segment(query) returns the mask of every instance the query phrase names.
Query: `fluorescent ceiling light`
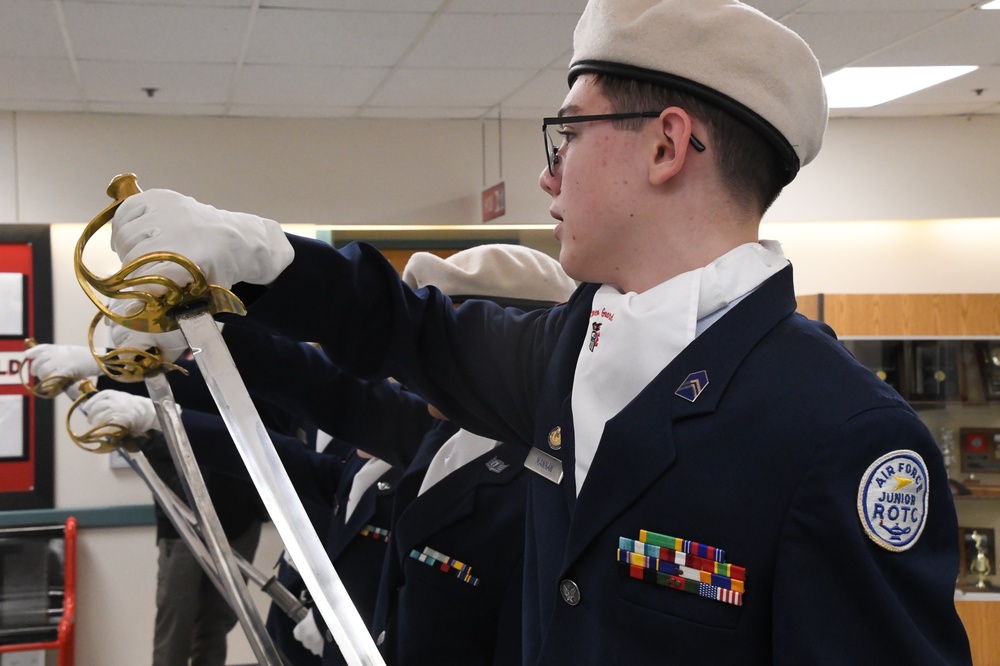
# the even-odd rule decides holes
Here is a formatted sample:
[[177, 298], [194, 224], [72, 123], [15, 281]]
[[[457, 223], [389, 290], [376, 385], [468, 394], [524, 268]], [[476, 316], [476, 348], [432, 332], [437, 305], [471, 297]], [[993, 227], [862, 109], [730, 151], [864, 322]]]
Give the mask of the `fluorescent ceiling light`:
[[907, 95], [968, 73], [978, 68], [974, 66], [928, 66], [926, 67], [856, 67], [842, 69], [823, 78], [830, 108], [861, 108], [875, 106]]
[[1000, 10], [1000, 0], [993, 0], [985, 4], [980, 7], [980, 9], [993, 10]]

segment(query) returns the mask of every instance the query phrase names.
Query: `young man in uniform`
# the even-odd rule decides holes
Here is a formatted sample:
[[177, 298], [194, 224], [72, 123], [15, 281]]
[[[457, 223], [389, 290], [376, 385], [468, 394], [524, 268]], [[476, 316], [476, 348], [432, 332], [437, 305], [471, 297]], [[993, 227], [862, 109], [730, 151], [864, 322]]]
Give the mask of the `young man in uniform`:
[[[828, 117], [820, 70], [806, 43], [783, 26], [735, 0], [590, 0], [575, 33], [569, 92], [556, 120], [562, 139], [548, 139], [540, 184], [551, 196], [562, 267], [582, 284], [565, 306], [525, 315], [471, 300], [456, 308], [435, 289], [409, 290], [372, 249], [359, 244], [340, 251], [283, 235], [275, 222], [215, 209], [174, 193], [149, 191], [121, 204], [113, 223], [113, 245], [124, 262], [155, 250], [175, 250], [201, 265], [211, 283], [237, 286], [253, 315], [295, 337], [321, 342], [336, 364], [360, 376], [395, 376], [466, 428], [502, 441], [523, 441], [532, 475], [527, 511], [523, 660], [525, 664], [585, 663], [842, 664], [880, 663], [969, 664], [969, 644], [953, 605], [957, 522], [941, 457], [933, 437], [899, 395], [848, 356], [829, 329], [796, 314], [791, 268], [776, 243], [758, 240], [759, 219], [778, 193], [819, 150]], [[212, 230], [209, 246], [194, 247], [193, 230]], [[294, 295], [307, 285], [311, 309]]]

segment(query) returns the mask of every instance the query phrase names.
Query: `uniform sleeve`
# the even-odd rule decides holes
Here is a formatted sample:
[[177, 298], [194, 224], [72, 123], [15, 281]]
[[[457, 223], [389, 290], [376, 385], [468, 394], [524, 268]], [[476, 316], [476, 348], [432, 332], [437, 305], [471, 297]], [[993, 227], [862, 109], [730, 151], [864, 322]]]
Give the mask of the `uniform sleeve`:
[[413, 458], [423, 437], [436, 421], [428, 411], [426, 402], [418, 396], [387, 380], [368, 381], [355, 378], [334, 366], [324, 352], [310, 344], [241, 327], [226, 325], [224, 336], [238, 368], [252, 393], [299, 416], [330, 435], [371, 453], [400, 468], [406, 467]]
[[[296, 438], [269, 431], [270, 438], [296, 492], [304, 502], [317, 502], [326, 506], [327, 512], [323, 516], [324, 520], [328, 519], [328, 512], [336, 504], [336, 489], [342, 475], [343, 463], [340, 458], [315, 452], [306, 447]], [[202, 468], [248, 480], [249, 475], [236, 447], [221, 417], [216, 414], [209, 414], [192, 410], [182, 410], [182, 421], [198, 463]]]
[[527, 313], [482, 301], [467, 301], [457, 308], [434, 287], [413, 291], [401, 281], [395, 269], [373, 247], [354, 243], [341, 250], [308, 239], [290, 237], [296, 253], [294, 262], [249, 307], [251, 316], [295, 339], [318, 341], [336, 366], [356, 376], [366, 378], [395, 377], [464, 428], [481, 435], [505, 441], [522, 442], [530, 440], [535, 407], [560, 324], [562, 308]]
[[[775, 573], [773, 621], [774, 665], [786, 666], [810, 663], [852, 664], [873, 663], [971, 664], [969, 644], [954, 605], [954, 575], [925, 576], [926, 571], [958, 573], [957, 519], [943, 463], [934, 439], [915, 415], [900, 408], [877, 408], [862, 413], [841, 426], [828, 443], [821, 445], [814, 465], [804, 474], [787, 516]], [[901, 483], [926, 484], [927, 509], [904, 502], [891, 511], [892, 492]], [[895, 519], [892, 530], [873, 540], [866, 530], [866, 516], [877, 525]], [[887, 491], [889, 502], [865, 510], [867, 496], [858, 492], [865, 486], [873, 490], [876, 505]], [[896, 460], [922, 460], [927, 477], [912, 467], [902, 471]], [[917, 528], [920, 535], [903, 550], [890, 550], [904, 545]]]

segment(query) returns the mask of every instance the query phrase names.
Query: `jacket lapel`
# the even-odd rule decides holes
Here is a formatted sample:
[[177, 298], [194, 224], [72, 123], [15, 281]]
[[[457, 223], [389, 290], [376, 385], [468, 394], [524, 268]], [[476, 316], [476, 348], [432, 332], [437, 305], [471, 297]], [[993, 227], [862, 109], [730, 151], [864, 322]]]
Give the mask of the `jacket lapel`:
[[617, 415], [607, 422], [599, 447], [573, 512], [566, 554], [567, 566], [617, 516], [643, 496], [654, 482], [666, 473], [679, 453], [673, 435], [673, 425], [676, 421], [714, 413], [730, 381], [744, 358], [763, 336], [781, 320], [794, 312], [795, 302], [792, 293], [791, 266], [773, 276], [701, 335], [685, 349]]
[[482, 487], [509, 484], [520, 471], [520, 456], [524, 449], [514, 444], [501, 445], [452, 472], [411, 502], [399, 517], [393, 537], [401, 551], [423, 544], [428, 538], [473, 513], [476, 507], [476, 494]]
[[[364, 526], [370, 523], [376, 512], [376, 504], [379, 496], [393, 492], [400, 476], [399, 471], [394, 468], [390, 468], [374, 483], [366, 489], [350, 517], [341, 529], [334, 530], [328, 550], [331, 559], [335, 559], [341, 552], [361, 530]], [[375, 526], [388, 530], [389, 524]], [[346, 497], [345, 493], [343, 503], [346, 507]]]

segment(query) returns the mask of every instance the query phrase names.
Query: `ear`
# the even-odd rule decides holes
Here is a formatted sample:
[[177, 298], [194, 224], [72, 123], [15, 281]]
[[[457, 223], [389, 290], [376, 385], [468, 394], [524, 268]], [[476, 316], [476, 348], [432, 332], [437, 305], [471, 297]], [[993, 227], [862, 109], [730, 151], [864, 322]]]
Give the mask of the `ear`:
[[680, 172], [691, 150], [690, 139], [692, 131], [692, 121], [687, 112], [678, 107], [669, 107], [662, 112], [660, 116], [650, 124], [657, 129], [654, 139], [654, 153], [650, 162], [649, 178], [651, 184], [656, 185], [664, 183]]

